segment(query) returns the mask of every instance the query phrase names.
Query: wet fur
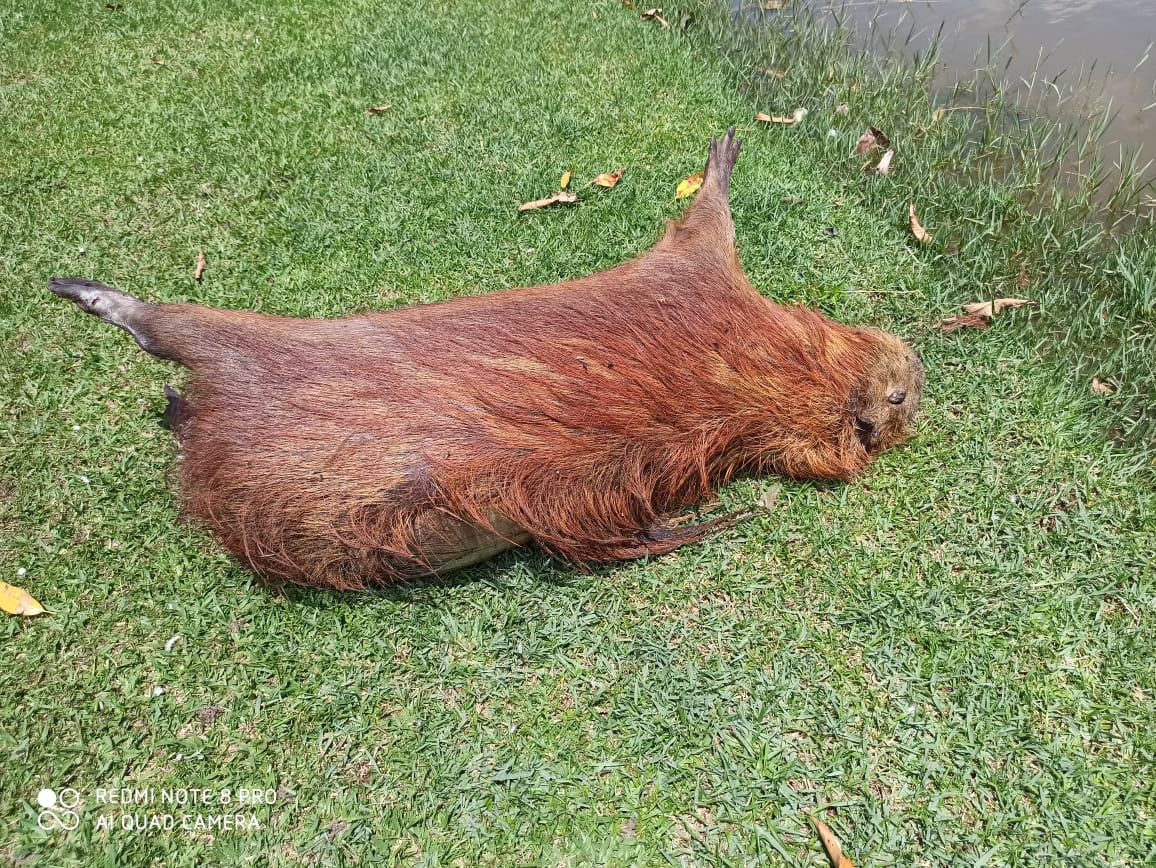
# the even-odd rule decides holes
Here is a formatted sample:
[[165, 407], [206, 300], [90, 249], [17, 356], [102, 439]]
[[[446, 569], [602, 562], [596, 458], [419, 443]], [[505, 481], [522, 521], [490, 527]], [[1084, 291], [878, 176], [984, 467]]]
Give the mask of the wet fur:
[[[669, 518], [738, 473], [773, 473], [808, 479], [852, 479], [883, 448], [903, 438], [922, 386], [922, 368], [906, 344], [883, 332], [840, 325], [807, 308], [778, 306], [758, 294], [743, 276], [734, 249], [726, 186], [740, 144], [730, 135], [715, 146], [697, 202], [651, 251], [628, 264], [573, 281], [329, 321], [303, 320], [185, 305], [152, 305], [86, 281], [54, 281], [54, 292], [115, 314], [103, 317], [130, 331], [147, 350], [193, 370], [185, 396], [170, 395], [170, 420], [184, 453], [178, 471], [185, 513], [207, 524], [228, 549], [266, 578], [344, 590], [461, 566], [531, 540], [557, 557], [582, 564], [663, 553], [711, 533], [717, 524], [671, 527]], [[912, 395], [889, 416], [883, 402], [901, 386]]]

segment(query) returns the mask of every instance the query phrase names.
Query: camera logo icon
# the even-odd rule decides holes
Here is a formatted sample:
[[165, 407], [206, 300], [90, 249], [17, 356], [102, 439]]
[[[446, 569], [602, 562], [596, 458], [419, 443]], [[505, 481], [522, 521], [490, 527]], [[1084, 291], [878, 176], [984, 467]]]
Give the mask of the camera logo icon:
[[80, 822], [79, 813], [75, 810], [80, 804], [80, 794], [74, 788], [65, 788], [57, 792], [49, 788], [40, 789], [36, 801], [41, 808], [37, 821], [40, 828], [46, 831], [59, 830], [70, 831], [76, 829]]

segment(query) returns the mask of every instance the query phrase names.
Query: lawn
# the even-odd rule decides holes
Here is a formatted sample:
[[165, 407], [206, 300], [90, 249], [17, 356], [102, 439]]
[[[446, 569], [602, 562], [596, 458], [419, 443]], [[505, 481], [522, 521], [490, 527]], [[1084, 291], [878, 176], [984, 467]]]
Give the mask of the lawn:
[[[804, 45], [794, 74], [759, 89], [707, 9], [682, 31], [682, 12], [666, 9], [670, 30], [613, 0], [574, 5], [481, 0], [452, 3], [63, 2], [32, 0], [0, 18], [0, 579], [25, 587], [54, 614], [1, 620], [0, 811], [7, 825], [0, 861], [50, 865], [426, 864], [826, 864], [807, 816], [823, 817], [857, 865], [1150, 865], [1156, 857], [1156, 489], [1149, 441], [1123, 437], [1111, 400], [1090, 390], [1087, 366], [1101, 323], [1125, 322], [1108, 345], [1122, 402], [1150, 390], [1152, 332], [1143, 282], [1120, 253], [1126, 309], [1068, 304], [1065, 294], [1115, 273], [1090, 263], [1081, 223], [1056, 236], [978, 168], [968, 186], [916, 185], [961, 124], [900, 145], [894, 178], [865, 178], [854, 145], [864, 127], [928, 101], [917, 75], [881, 109], [848, 86], [792, 126], [754, 124], [755, 112], [789, 113], [805, 95], [834, 91], [844, 67]], [[88, 276], [145, 297], [308, 316], [337, 316], [580, 276], [640, 254], [681, 209], [675, 185], [702, 167], [708, 138], [734, 124], [746, 141], [731, 190], [743, 267], [765, 294], [912, 337], [929, 370], [918, 435], [849, 486], [784, 482], [773, 508], [697, 547], [587, 574], [527, 550], [447, 578], [358, 595], [270, 591], [177, 516], [161, 387], [182, 373], [46, 292], [50, 275]], [[1017, 292], [1016, 249], [1027, 250], [1038, 308], [1001, 315], [989, 329], [940, 333], [939, 319], [987, 292]], [[242, 805], [259, 829], [197, 828], [224, 807], [159, 803], [192, 789], [269, 791], [273, 804]], [[38, 828], [38, 791], [74, 787], [83, 799], [76, 830]], [[517, 204], [550, 194], [572, 167], [581, 203], [518, 215]], [[722, 491], [724, 505], [750, 508], [773, 482], [746, 479]], [[935, 244], [919, 246], [907, 226], [907, 200], [918, 197]], [[147, 790], [157, 804], [111, 804], [98, 790]], [[615, 189], [582, 188], [597, 172], [625, 169]], [[172, 813], [176, 829], [124, 829]], [[1130, 240], [1136, 262], [1152, 249]]]

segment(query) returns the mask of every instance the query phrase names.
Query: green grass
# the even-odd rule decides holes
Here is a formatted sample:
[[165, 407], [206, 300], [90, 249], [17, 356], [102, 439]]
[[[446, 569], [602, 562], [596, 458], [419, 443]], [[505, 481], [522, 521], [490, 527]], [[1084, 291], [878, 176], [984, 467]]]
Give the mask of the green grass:
[[[799, 27], [790, 46], [723, 26], [708, 8], [686, 35], [641, 20], [615, 0], [580, 6], [495, 2], [414, 5], [125, 1], [117, 12], [98, 4], [30, 2], [0, 18], [0, 460], [0, 580], [21, 583], [56, 614], [34, 620], [0, 619], [3, 861], [43, 865], [364, 864], [825, 864], [805, 816], [820, 812], [858, 865], [1149, 865], [1156, 850], [1156, 564], [1156, 496], [1143, 419], [1152, 363], [1151, 250], [1143, 233], [1110, 238], [1103, 219], [1070, 203], [1040, 209], [1047, 188], [1023, 152], [1010, 174], [996, 152], [1016, 146], [999, 114], [956, 114], [934, 129], [919, 70], [877, 67]], [[177, 525], [160, 385], [182, 375], [46, 292], [47, 276], [79, 273], [158, 300], [187, 300], [298, 315], [331, 316], [577, 276], [634, 256], [656, 239], [679, 180], [701, 168], [707, 138], [736, 123], [747, 140], [733, 185], [742, 263], [765, 293], [913, 336], [929, 370], [920, 434], [849, 487], [785, 483], [774, 511], [673, 556], [582, 574], [528, 551], [447, 579], [364, 595], [270, 594], [196, 529]], [[159, 810], [95, 805], [96, 787], [276, 789], [256, 832], [99, 832], [96, 818]], [[1042, 309], [1001, 316], [991, 330], [940, 335], [937, 321], [960, 303], [1015, 287], [1022, 248]], [[517, 216], [516, 204], [548, 194], [571, 165], [579, 182], [624, 165], [617, 189], [585, 191], [580, 206]], [[867, 122], [885, 127], [898, 142], [895, 177], [864, 179], [852, 145]], [[35, 794], [44, 786], [82, 791], [83, 823], [72, 833], [37, 829]], [[755, 110], [789, 111], [811, 109], [797, 128], [754, 128]], [[917, 250], [904, 223], [912, 197], [938, 243]], [[728, 505], [750, 505], [768, 483], [746, 480], [723, 491]], [[1090, 393], [1092, 365], [1121, 386], [1111, 400]], [[753, 73], [779, 64], [788, 47], [791, 72], [779, 81]], [[209, 259], [203, 284], [191, 280], [198, 249]]]

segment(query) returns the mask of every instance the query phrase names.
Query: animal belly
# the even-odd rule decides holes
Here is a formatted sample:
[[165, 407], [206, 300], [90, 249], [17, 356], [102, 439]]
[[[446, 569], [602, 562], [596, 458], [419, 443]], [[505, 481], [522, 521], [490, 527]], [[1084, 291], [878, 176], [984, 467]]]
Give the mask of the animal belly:
[[530, 535], [521, 528], [498, 515], [490, 518], [498, 533], [493, 533], [441, 512], [430, 510], [422, 515], [414, 524], [415, 547], [421, 552], [423, 561], [435, 572], [443, 574], [481, 562], [513, 547], [530, 543]]

